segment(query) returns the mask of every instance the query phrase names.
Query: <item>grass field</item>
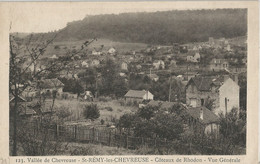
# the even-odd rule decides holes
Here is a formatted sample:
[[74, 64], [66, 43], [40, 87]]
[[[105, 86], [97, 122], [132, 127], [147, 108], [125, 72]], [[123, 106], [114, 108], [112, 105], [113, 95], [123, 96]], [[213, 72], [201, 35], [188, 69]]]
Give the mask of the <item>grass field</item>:
[[[97, 104], [98, 108], [100, 111], [100, 117], [95, 121], [91, 123], [98, 124], [100, 124], [100, 120], [103, 119], [105, 122], [105, 126], [108, 122], [108, 124], [111, 124], [113, 119], [119, 119], [120, 117], [121, 116], [126, 113], [131, 113], [137, 110], [137, 107], [131, 106], [121, 106], [118, 100], [113, 100], [106, 102], [99, 101], [97, 102], [85, 102], [79, 101], [75, 99], [71, 100], [59, 100], [57, 99], [55, 103], [55, 106], [59, 108], [62, 107], [68, 107], [71, 112], [72, 112], [72, 116], [66, 120], [71, 121], [80, 121], [85, 120], [82, 114], [84, 107], [84, 106], [92, 103]], [[111, 111], [108, 111], [105, 107], [110, 107], [114, 110]]]
[[[98, 39], [98, 40], [91, 43], [88, 47], [88, 51], [91, 52], [95, 47], [98, 51], [100, 49], [101, 45], [104, 45], [103, 50], [103, 51], [107, 51], [109, 48], [113, 47], [120, 53], [124, 52], [137, 51], [144, 49], [147, 47], [147, 44], [141, 43], [135, 43], [119, 42], [113, 41], [106, 39]], [[65, 55], [67, 50], [70, 49], [70, 50], [75, 49], [80, 49], [82, 44], [87, 40], [82, 40], [80, 41], [69, 41], [55, 42], [47, 48], [46, 52], [46, 56], [49, 57], [56, 53], [57, 56], [64, 55]], [[59, 48], [55, 50], [55, 46], [59, 46]]]

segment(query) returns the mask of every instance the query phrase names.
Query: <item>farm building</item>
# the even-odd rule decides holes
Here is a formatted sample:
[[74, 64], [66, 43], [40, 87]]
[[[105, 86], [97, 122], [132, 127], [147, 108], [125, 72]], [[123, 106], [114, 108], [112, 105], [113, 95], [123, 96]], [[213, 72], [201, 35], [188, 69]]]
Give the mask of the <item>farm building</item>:
[[126, 101], [130, 101], [134, 102], [132, 101], [140, 102], [144, 100], [153, 100], [154, 95], [148, 91], [142, 90], [129, 90], [125, 95], [125, 97], [124, 95]]

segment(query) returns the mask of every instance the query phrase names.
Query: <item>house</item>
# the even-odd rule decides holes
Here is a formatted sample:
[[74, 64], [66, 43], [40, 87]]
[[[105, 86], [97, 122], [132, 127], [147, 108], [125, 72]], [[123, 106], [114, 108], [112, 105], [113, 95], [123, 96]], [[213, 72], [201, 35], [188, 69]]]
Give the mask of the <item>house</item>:
[[96, 59], [95, 59], [91, 61], [91, 66], [95, 66], [93, 67], [98, 66], [100, 65], [100, 61]]
[[201, 107], [187, 107], [187, 109], [185, 110], [190, 117], [187, 120], [189, 126], [193, 131], [199, 130], [203, 132], [208, 135], [210, 134], [214, 134], [218, 135], [220, 126], [219, 123], [219, 117], [211, 111], [205, 107], [203, 106]]
[[113, 47], [112, 47], [108, 50], [108, 54], [113, 55], [115, 55], [116, 51], [117, 50]]
[[52, 78], [54, 79], [45, 79], [41, 81], [40, 86], [42, 89], [41, 93], [50, 94], [50, 95], [54, 92], [52, 91], [57, 91], [57, 96], [61, 96], [62, 92], [63, 94], [63, 89], [64, 85], [61, 81], [56, 78]]
[[231, 52], [232, 50], [230, 44], [227, 44], [224, 48], [226, 51]]
[[149, 74], [148, 77], [152, 80], [156, 82], [159, 80], [159, 76], [155, 74]]
[[[153, 106], [157, 106], [161, 109], [159, 110], [164, 110], [167, 112], [173, 108], [174, 108], [175, 104], [178, 108], [182, 109], [179, 114], [182, 115], [182, 119], [185, 121], [189, 128], [190, 129], [192, 129], [194, 131], [198, 130], [206, 134], [211, 134], [213, 133], [218, 134], [219, 132], [219, 117], [204, 106], [200, 107], [188, 107], [182, 104], [176, 103], [177, 102], [157, 101], [152, 100], [146, 105]], [[183, 107], [181, 108], [180, 108], [180, 104]]]
[[169, 69], [170, 67], [172, 69], [177, 67], [177, 61], [175, 60], [171, 60], [169, 65]]
[[128, 70], [128, 64], [126, 62], [122, 62], [121, 67], [122, 70]]
[[102, 52], [94, 50], [92, 51], [92, 55], [101, 55], [102, 53]]
[[209, 64], [209, 69], [212, 71], [216, 71], [227, 70], [229, 67], [229, 62], [225, 59], [221, 59], [213, 58]]
[[58, 59], [58, 56], [57, 58], [56, 54], [53, 55], [49, 58], [52, 59]]
[[85, 61], [84, 60], [81, 64], [82, 67], [88, 68], [89, 66], [89, 64]]
[[211, 110], [217, 115], [221, 113], [225, 114], [235, 108], [239, 109], [239, 88], [238, 84], [234, 81], [227, 75], [223, 75], [223, 76], [216, 77], [206, 76], [197, 76], [189, 80], [186, 86], [186, 103], [188, 106], [195, 107], [200, 107], [212, 103]]
[[153, 63], [154, 68], [157, 69], [164, 69], [165, 68], [165, 64], [164, 61], [160, 60], [155, 60]]
[[125, 95], [125, 97], [124, 95], [126, 101], [129, 101], [134, 102], [132, 101], [140, 102], [144, 100], [153, 100], [154, 95], [148, 91], [142, 90], [129, 90]]
[[[190, 62], [196, 63], [200, 61], [200, 54], [197, 52], [196, 51], [194, 55], [188, 55], [187, 57], [187, 61]], [[192, 54], [195, 52], [191, 52], [188, 54]]]

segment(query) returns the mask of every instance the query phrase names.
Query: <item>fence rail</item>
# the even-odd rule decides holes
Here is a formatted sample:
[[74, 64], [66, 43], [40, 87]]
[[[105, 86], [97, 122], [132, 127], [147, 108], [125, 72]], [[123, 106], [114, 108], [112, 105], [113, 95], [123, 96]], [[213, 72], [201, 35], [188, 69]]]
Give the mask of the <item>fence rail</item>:
[[[156, 148], [162, 150], [174, 150], [178, 154], [192, 154], [198, 147], [191, 143], [187, 144], [181, 143], [177, 141], [170, 141], [165, 139], [159, 138], [154, 138], [136, 137], [121, 133], [120, 131], [115, 129], [103, 128], [93, 127], [81, 125], [54, 125], [41, 128], [39, 124], [30, 122], [31, 123], [26, 123], [27, 129], [31, 129], [29, 131], [35, 135], [41, 135], [48, 132], [48, 137], [52, 140], [59, 140], [67, 142], [79, 142], [99, 144], [115, 147], [122, 147], [128, 149], [138, 149], [142, 147]], [[219, 154], [222, 152], [213, 152], [212, 147], [205, 147], [202, 149], [208, 149], [207, 153], [212, 152], [212, 154]]]

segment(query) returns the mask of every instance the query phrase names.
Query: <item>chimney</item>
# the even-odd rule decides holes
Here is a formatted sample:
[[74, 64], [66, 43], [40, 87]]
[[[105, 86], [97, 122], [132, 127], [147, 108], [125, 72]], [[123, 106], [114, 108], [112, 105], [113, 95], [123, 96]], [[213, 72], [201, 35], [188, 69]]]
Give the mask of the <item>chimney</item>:
[[200, 114], [200, 119], [203, 120], [203, 109], [201, 107]]
[[230, 79], [229, 75], [223, 75], [224, 79], [224, 83], [229, 77]]
[[234, 74], [233, 77], [234, 82], [237, 84], [238, 84], [238, 74]]

